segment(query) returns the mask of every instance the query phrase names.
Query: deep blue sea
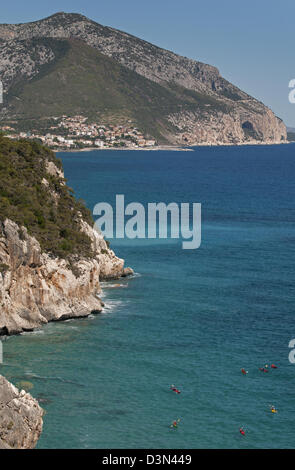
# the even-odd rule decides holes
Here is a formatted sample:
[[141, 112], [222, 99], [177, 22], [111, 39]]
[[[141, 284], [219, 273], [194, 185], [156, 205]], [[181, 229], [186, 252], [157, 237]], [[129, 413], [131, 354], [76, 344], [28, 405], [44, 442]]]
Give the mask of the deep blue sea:
[[[202, 244], [198, 250], [182, 250], [180, 240], [112, 240], [112, 247], [137, 273], [133, 278], [105, 283], [103, 295], [106, 306], [103, 314], [84, 319], [50, 324], [39, 331], [9, 338], [3, 344], [5, 362], [0, 371], [15, 383], [28, 380], [33, 386], [31, 393], [42, 400], [46, 410], [43, 433], [38, 448], [295, 448], [295, 364], [289, 363], [289, 341], [295, 337], [294, 306], [295, 278], [295, 144], [276, 146], [261, 146], [196, 148], [191, 151], [99, 151], [61, 154], [68, 183], [92, 210], [97, 202], [115, 203], [115, 194], [124, 194], [127, 202], [202, 202]], [[279, 368], [263, 374], [258, 368], [272, 363]], [[168, 389], [173, 383], [182, 391], [179, 396]], [[170, 422], [181, 419], [178, 429], [169, 429]], [[245, 426], [246, 437], [240, 435], [239, 426]], [[277, 414], [270, 413], [270, 404], [277, 408]], [[245, 377], [240, 371], [243, 367], [249, 372]]]

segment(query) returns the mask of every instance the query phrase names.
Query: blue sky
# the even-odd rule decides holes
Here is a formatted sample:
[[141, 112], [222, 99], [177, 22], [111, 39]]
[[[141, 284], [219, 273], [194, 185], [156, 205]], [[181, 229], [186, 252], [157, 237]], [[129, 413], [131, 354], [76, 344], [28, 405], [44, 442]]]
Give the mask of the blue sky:
[[32, 21], [48, 16], [58, 11], [79, 12], [98, 22], [130, 33], [185, 56], [217, 66], [223, 76], [244, 90], [265, 103], [290, 126], [295, 127], [295, 104], [290, 104], [288, 100], [289, 89], [288, 84], [295, 75], [294, 46], [295, 4], [294, 0], [218, 0], [180, 0], [123, 0], [70, 0], [52, 0], [45, 4], [39, 0], [13, 0], [1, 5], [0, 23], [14, 23]]

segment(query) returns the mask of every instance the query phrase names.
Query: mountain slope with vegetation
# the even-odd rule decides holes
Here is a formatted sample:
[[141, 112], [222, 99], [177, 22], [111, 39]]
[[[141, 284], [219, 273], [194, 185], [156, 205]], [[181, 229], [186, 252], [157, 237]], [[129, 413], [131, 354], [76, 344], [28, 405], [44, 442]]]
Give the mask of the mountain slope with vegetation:
[[61, 163], [51, 151], [34, 142], [23, 140], [15, 142], [0, 136], [0, 219], [10, 219], [19, 225], [27, 228], [29, 234], [36, 238], [44, 251], [49, 252], [56, 256], [65, 257], [78, 254], [90, 258], [93, 254], [91, 248], [91, 241], [87, 235], [80, 230], [80, 221], [81, 217], [92, 225], [92, 219], [90, 213], [83, 203], [76, 200], [73, 195], [71, 189], [66, 186], [61, 169]]
[[166, 87], [149, 80], [119, 64], [112, 59], [103, 55], [80, 41], [74, 40], [42, 39], [27, 42], [28, 47], [42, 46], [52, 50], [55, 60], [41, 66], [38, 74], [29, 81], [22, 79], [14, 83], [9, 90], [9, 114], [11, 118], [33, 121], [48, 116], [75, 115], [87, 115], [89, 119], [117, 122], [130, 120], [141, 126], [146, 134], [160, 138], [164, 138], [164, 134], [178, 130], [167, 120], [167, 115], [185, 110], [203, 112], [210, 106], [217, 110], [226, 110], [226, 106], [218, 101], [213, 97], [174, 84]]
[[39, 21], [16, 25], [0, 25], [0, 74], [3, 80], [6, 100], [0, 114], [3, 120], [25, 118], [37, 114], [45, 118], [59, 113], [70, 115], [79, 108], [88, 118], [98, 117], [110, 123], [121, 123], [126, 117], [152, 137], [173, 143], [203, 144], [258, 142], [278, 143], [286, 140], [286, 128], [283, 122], [268, 108], [224, 79], [215, 67], [177, 55], [126, 33], [99, 24], [81, 15], [61, 12]]

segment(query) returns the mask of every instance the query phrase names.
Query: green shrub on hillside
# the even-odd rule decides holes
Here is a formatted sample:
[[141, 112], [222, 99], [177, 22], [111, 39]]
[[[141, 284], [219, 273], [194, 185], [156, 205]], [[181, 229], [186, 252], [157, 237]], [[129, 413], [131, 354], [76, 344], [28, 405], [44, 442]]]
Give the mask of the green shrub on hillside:
[[[91, 248], [91, 241], [88, 236], [80, 231], [79, 217], [81, 213], [84, 220], [91, 224], [93, 223], [90, 212], [81, 201], [75, 199], [73, 192], [65, 183], [64, 179], [47, 173], [46, 166], [47, 161], [52, 161], [60, 170], [62, 166], [61, 161], [56, 158], [53, 152], [37, 143], [25, 140], [13, 141], [0, 135], [0, 219], [9, 218], [21, 226], [25, 226], [30, 234], [36, 237], [43, 250], [51, 253], [56, 256], [69, 258], [73, 255], [89, 257], [93, 255]], [[19, 233], [22, 239], [23, 234]], [[42, 180], [46, 179], [47, 183]]]

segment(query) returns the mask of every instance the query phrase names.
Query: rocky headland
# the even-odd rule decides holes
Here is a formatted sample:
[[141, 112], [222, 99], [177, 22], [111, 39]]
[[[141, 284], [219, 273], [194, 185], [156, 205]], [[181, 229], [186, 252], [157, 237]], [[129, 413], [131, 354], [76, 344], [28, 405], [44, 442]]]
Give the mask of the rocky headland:
[[[0, 335], [10, 335], [32, 330], [49, 322], [87, 316], [91, 313], [102, 312], [103, 304], [99, 297], [101, 290], [100, 281], [119, 278], [132, 274], [132, 269], [124, 267], [124, 260], [117, 257], [101, 234], [93, 228], [93, 222], [90, 214], [82, 204], [77, 202], [66, 185], [63, 172], [53, 153], [43, 147], [27, 142], [13, 143], [2, 137], [0, 141], [0, 167], [5, 165], [0, 174]], [[16, 171], [17, 166], [22, 167], [23, 175]], [[9, 168], [10, 162], [14, 163], [14, 168]], [[4, 150], [1, 156], [1, 141]], [[33, 195], [36, 190], [36, 201]]]
[[124, 269], [124, 260], [118, 258], [108, 246], [101, 235], [84, 222], [82, 226], [92, 240], [94, 255], [92, 259], [81, 258], [77, 257], [71, 266], [66, 259], [55, 257], [41, 250], [39, 242], [33, 237], [29, 235], [26, 228], [22, 227], [22, 234], [20, 239], [20, 226], [7, 218], [0, 225], [1, 236], [0, 241], [0, 262], [8, 267], [0, 274], [0, 297], [1, 301], [0, 320], [0, 334], [9, 335], [31, 330], [49, 322], [87, 316], [91, 313], [98, 313], [102, 311], [103, 304], [99, 297], [101, 291], [100, 280], [117, 279], [132, 272], [129, 268]]

